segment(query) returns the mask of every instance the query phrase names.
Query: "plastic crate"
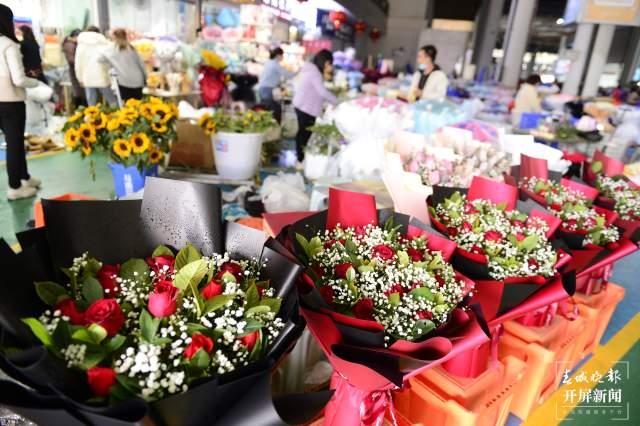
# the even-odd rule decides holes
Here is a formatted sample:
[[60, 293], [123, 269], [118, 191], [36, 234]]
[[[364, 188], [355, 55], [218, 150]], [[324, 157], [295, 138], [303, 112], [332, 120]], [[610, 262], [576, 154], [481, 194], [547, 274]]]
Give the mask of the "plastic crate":
[[493, 426], [505, 424], [508, 417], [509, 408], [517, 385], [522, 379], [526, 364], [514, 357], [505, 357], [499, 364], [497, 368], [502, 374], [495, 375], [492, 383], [486, 383], [486, 377], [482, 375], [470, 380], [485, 383], [488, 389], [481, 397], [473, 398], [463, 398], [470, 402], [466, 405], [459, 404], [454, 397], [444, 395], [442, 390], [446, 388], [458, 392], [464, 389], [476, 388], [472, 383], [466, 383], [461, 389], [459, 378], [448, 375], [442, 370], [441, 380], [448, 383], [444, 386], [441, 382], [439, 387], [428, 385], [422, 380], [412, 379], [409, 388], [404, 391], [395, 394], [394, 399], [396, 410], [413, 425], [420, 424], [439, 426]]
[[530, 343], [536, 343], [548, 349], [553, 350], [559, 345], [561, 340], [560, 336], [564, 334], [567, 325], [567, 321], [563, 317], [556, 315], [548, 326], [538, 327], [526, 326], [514, 320], [507, 321], [503, 324], [505, 333], [509, 333], [517, 336], [524, 341]]
[[544, 114], [536, 113], [521, 113], [520, 119], [519, 128], [525, 130], [530, 129], [534, 129], [538, 127], [540, 122], [545, 116]]
[[[80, 194], [72, 193], [67, 193], [62, 195], [54, 197], [50, 197], [46, 199], [61, 201], [68, 201], [91, 200], [95, 200], [95, 198], [88, 196]], [[34, 215], [35, 227], [37, 228], [45, 226], [44, 214], [41, 202], [37, 201], [34, 205]]]

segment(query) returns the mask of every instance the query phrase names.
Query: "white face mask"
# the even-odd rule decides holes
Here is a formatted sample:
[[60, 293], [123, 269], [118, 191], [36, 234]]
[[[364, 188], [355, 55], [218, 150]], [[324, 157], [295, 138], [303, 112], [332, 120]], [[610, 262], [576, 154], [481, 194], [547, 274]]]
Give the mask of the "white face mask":
[[422, 64], [418, 64], [418, 69], [422, 71], [424, 71], [426, 69], [426, 65], [421, 63]]

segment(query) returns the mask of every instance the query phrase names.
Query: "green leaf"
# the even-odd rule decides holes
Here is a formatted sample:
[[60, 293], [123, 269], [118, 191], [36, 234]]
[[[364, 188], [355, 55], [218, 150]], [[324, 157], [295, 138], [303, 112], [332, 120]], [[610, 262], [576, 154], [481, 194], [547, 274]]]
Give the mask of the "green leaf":
[[429, 263], [427, 267], [428, 270], [431, 271], [442, 269], [444, 266], [444, 264], [440, 256], [434, 256], [432, 260]]
[[105, 328], [95, 323], [90, 325], [87, 329], [88, 332], [92, 339], [95, 343], [99, 343], [103, 341], [107, 336], [107, 332]]
[[87, 258], [87, 264], [84, 266], [83, 271], [83, 278], [85, 278], [89, 276], [94, 277], [95, 277], [102, 266], [102, 263], [98, 261], [99, 260], [93, 258], [89, 258], [88, 260]]
[[353, 267], [349, 267], [346, 272], [346, 276], [347, 281], [351, 282], [355, 281], [356, 277], [356, 272], [354, 268]]
[[436, 213], [436, 211], [432, 206], [428, 206], [428, 210], [431, 217], [436, 218], [438, 217]]
[[408, 265], [410, 260], [407, 252], [405, 251], [399, 251], [395, 254], [397, 254], [399, 261], [400, 265], [405, 266], [407, 266]]
[[153, 252], [151, 256], [153, 257], [162, 256], [174, 256], [172, 250], [167, 247], [163, 245], [159, 245]]
[[265, 313], [270, 312], [270, 310], [269, 306], [259, 305], [250, 308], [246, 310], [246, 315], [255, 314]]
[[160, 322], [160, 318], [155, 318], [145, 309], [143, 309], [140, 315], [140, 319], [139, 320], [142, 337], [146, 342], [152, 343], [157, 332]]
[[119, 334], [117, 334], [107, 341], [106, 342], [103, 347], [108, 353], [113, 352], [117, 350], [125, 343], [126, 339], [125, 337]]
[[214, 297], [210, 299], [205, 302], [204, 313], [205, 314], [210, 312], [215, 311], [223, 307], [230, 301], [234, 299], [234, 295], [228, 295], [222, 294]]
[[69, 297], [69, 296], [65, 288], [61, 285], [51, 281], [44, 281], [40, 282], [35, 282], [34, 284], [36, 292], [41, 300], [47, 305], [54, 306], [58, 303], [61, 298]]
[[436, 305], [440, 305], [445, 303], [445, 299], [444, 295], [438, 292], [435, 294], [434, 303], [435, 301]]
[[440, 304], [434, 307], [434, 313], [438, 314], [446, 312], [449, 308], [446, 304]]
[[201, 253], [193, 246], [189, 244], [181, 249], [176, 256], [175, 265], [176, 270], [180, 271], [182, 268], [191, 263], [201, 259], [202, 257]]
[[249, 357], [250, 360], [255, 360], [259, 358], [262, 351], [263, 345], [263, 337], [261, 329], [258, 333], [259, 334], [253, 347]]
[[435, 324], [431, 320], [425, 319], [420, 319], [414, 323], [414, 326], [412, 330], [412, 334], [416, 337], [424, 336], [434, 329], [435, 329]]
[[82, 287], [82, 294], [85, 299], [88, 303], [92, 303], [104, 297], [103, 289], [99, 282], [96, 278], [92, 277], [86, 277], [83, 282]]
[[136, 281], [148, 279], [149, 268], [146, 262], [142, 259], [133, 258], [123, 263], [120, 270], [120, 277], [124, 279], [132, 280]]
[[52, 335], [52, 339], [56, 347], [61, 348], [65, 347], [69, 345], [71, 341], [71, 333], [70, 328], [68, 323], [64, 321], [59, 321]]
[[199, 349], [190, 361], [190, 366], [197, 369], [202, 370], [206, 369], [209, 365], [211, 361], [210, 357], [208, 353], [202, 349]]
[[410, 296], [417, 298], [424, 298], [431, 301], [434, 299], [434, 296], [430, 289], [426, 287], [418, 287], [414, 289], [410, 292]]
[[90, 352], [85, 355], [84, 361], [78, 366], [82, 369], [85, 370], [92, 368], [96, 366], [105, 358], [106, 354], [98, 352]]
[[260, 305], [267, 306], [269, 307], [270, 311], [276, 314], [280, 311], [282, 300], [281, 298], [265, 298], [260, 301]]
[[245, 319], [246, 323], [245, 328], [244, 327], [244, 332], [240, 335], [241, 337], [245, 335], [247, 335], [255, 331], [260, 330], [264, 327], [264, 324], [258, 320], [257, 320], [253, 318]]
[[400, 303], [400, 294], [396, 292], [397, 293], [391, 293], [388, 297], [389, 302], [391, 306], [398, 306]]
[[71, 335], [72, 339], [83, 342], [91, 344], [95, 344], [95, 342], [92, 336], [86, 328], [78, 328], [78, 329], [74, 331]]
[[357, 252], [357, 245], [350, 239], [349, 239], [345, 241], [345, 248], [348, 253], [352, 254], [356, 254]]
[[221, 278], [222, 278], [222, 281], [226, 283], [233, 282], [233, 283], [237, 282], [236, 277], [232, 274], [228, 272], [224, 272], [224, 273]]
[[358, 272], [362, 273], [361, 274], [366, 272], [370, 272], [374, 270], [374, 267], [371, 265], [367, 265], [363, 264], [358, 267]]
[[35, 318], [25, 318], [21, 320], [29, 327], [36, 338], [42, 342], [44, 346], [52, 346], [53, 342], [52, 337], [41, 322]]
[[591, 169], [593, 173], [598, 174], [603, 170], [603, 163], [600, 161], [594, 161], [591, 165]]
[[519, 248], [520, 248], [527, 251], [531, 251], [537, 245], [538, 241], [538, 236], [534, 234], [528, 236], [524, 239], [518, 243]]
[[299, 234], [296, 233], [296, 239], [304, 251], [306, 254], [308, 250], [309, 242], [303, 235]]
[[180, 269], [176, 275], [174, 281], [174, 285], [184, 292], [190, 284], [197, 286], [206, 274], [208, 269], [207, 262], [203, 259], [198, 259], [198, 260], [191, 262]]
[[189, 334], [192, 334], [196, 332], [201, 332], [207, 330], [208, 330], [208, 328], [201, 324], [195, 323], [187, 323], [186, 326], [187, 326], [187, 330]]
[[315, 236], [309, 241], [308, 250], [308, 256], [311, 258], [315, 257], [318, 254], [323, 251], [324, 246], [321, 239], [317, 236]]
[[259, 293], [255, 284], [249, 287], [247, 291], [245, 296], [246, 300], [246, 308], [248, 309], [259, 304], [260, 300], [260, 298]]
[[503, 211], [507, 208], [507, 203], [505, 202], [500, 203], [496, 204], [496, 209]]
[[459, 191], [455, 191], [450, 198], [451, 201], [455, 203], [459, 203], [462, 199], [462, 197]]

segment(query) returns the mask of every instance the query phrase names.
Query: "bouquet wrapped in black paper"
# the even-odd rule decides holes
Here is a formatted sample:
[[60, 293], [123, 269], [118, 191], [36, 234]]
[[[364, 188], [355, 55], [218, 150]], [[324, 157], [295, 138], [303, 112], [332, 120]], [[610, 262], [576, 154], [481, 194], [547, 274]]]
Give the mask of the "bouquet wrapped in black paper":
[[271, 401], [270, 372], [300, 335], [305, 323], [298, 313], [294, 282], [301, 268], [286, 257], [287, 252], [275, 241], [260, 232], [220, 220], [220, 192], [214, 186], [151, 178], [146, 186], [143, 201], [97, 201], [77, 202], [43, 201], [46, 227], [17, 235], [24, 250], [16, 255], [3, 243], [0, 260], [10, 272], [1, 281], [7, 296], [0, 301], [0, 324], [3, 340], [0, 366], [14, 381], [0, 381], [1, 403], [41, 424], [126, 424], [148, 419], [156, 424], [181, 425], [297, 423], [323, 405], [328, 395], [308, 396], [304, 411], [291, 401], [299, 401], [300, 396]]

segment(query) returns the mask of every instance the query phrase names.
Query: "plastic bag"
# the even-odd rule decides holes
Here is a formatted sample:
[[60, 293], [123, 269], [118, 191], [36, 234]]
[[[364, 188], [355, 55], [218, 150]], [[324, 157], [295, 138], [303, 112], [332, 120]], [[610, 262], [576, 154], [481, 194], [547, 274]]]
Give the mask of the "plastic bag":
[[269, 176], [264, 181], [261, 190], [261, 196], [265, 209], [268, 213], [290, 211], [306, 211], [309, 207], [309, 197], [305, 191], [305, 186], [303, 177], [299, 173], [291, 174], [285, 174], [281, 172], [276, 175]]

